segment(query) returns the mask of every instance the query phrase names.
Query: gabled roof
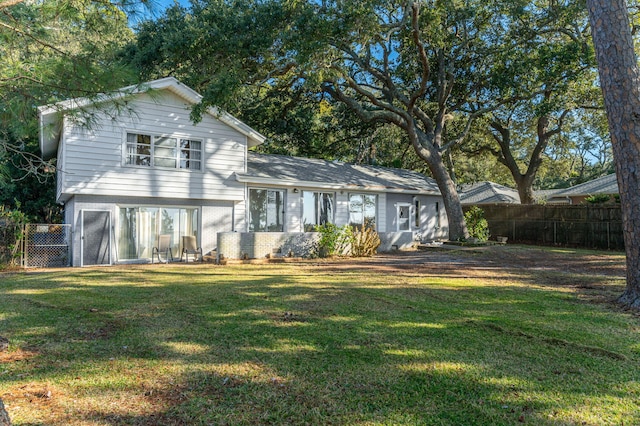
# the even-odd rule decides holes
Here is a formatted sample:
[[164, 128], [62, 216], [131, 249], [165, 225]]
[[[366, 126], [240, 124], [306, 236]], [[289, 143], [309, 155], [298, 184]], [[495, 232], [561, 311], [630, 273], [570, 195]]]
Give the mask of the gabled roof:
[[518, 191], [514, 189], [506, 187], [496, 183], [488, 181], [474, 183], [460, 191], [460, 199], [462, 204], [491, 204], [498, 203], [519, 204], [520, 202]]
[[568, 188], [559, 191], [553, 194], [553, 197], [587, 196], [597, 194], [618, 194], [619, 192], [617, 181], [616, 174], [614, 173]]
[[384, 192], [439, 195], [439, 190], [435, 180], [413, 171], [374, 166], [368, 166], [314, 159], [280, 155], [267, 155], [248, 152], [247, 173], [236, 173], [237, 180], [241, 182], [261, 185], [298, 186], [339, 190], [362, 190]]
[[[40, 122], [40, 148], [44, 157], [50, 157], [55, 155], [59, 138], [62, 116], [65, 112], [86, 107], [93, 105], [105, 103], [132, 96], [152, 90], [168, 90], [194, 105], [202, 101], [202, 96], [194, 90], [183, 84], [172, 76], [136, 85], [128, 86], [108, 94], [99, 95], [95, 98], [79, 98], [62, 101], [55, 104], [38, 107]], [[241, 121], [227, 113], [215, 107], [210, 107], [207, 111], [210, 115], [231, 127], [247, 137], [249, 148], [264, 143], [265, 137]]]

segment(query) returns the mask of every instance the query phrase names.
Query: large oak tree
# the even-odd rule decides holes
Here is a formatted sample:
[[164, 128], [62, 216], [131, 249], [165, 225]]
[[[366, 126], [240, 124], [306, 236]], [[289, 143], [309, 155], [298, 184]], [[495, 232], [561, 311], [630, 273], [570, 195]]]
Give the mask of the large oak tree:
[[310, 2], [232, 0], [221, 2], [195, 1], [191, 10], [175, 7], [160, 22], [161, 32], [150, 23], [141, 30], [135, 62], [142, 68], [160, 70], [177, 76], [203, 93], [203, 107], [216, 103], [228, 109], [238, 94], [252, 86], [265, 90], [280, 88], [306, 91], [317, 99], [340, 103], [370, 126], [392, 126], [400, 130], [406, 143], [425, 162], [440, 188], [449, 220], [450, 239], [464, 238], [468, 235], [455, 185], [443, 156], [453, 146], [464, 141], [475, 119], [494, 107], [493, 103], [475, 109], [469, 100], [485, 96], [492, 62], [502, 47], [496, 41], [495, 18], [504, 13], [504, 2], [466, 1], [397, 1], [365, 0], [357, 2], [330, 1]]
[[476, 100], [484, 104], [503, 99], [508, 101], [494, 110], [483, 121], [492, 139], [473, 143], [461, 148], [468, 153], [490, 152], [508, 169], [519, 192], [521, 203], [530, 204], [534, 202], [533, 188], [544, 161], [548, 161], [550, 152], [567, 143], [562, 133], [568, 132], [571, 114], [585, 107], [598, 108], [599, 97], [595, 89], [595, 61], [589, 35], [588, 15], [581, 1], [568, 0], [563, 2], [515, 0], [511, 2], [506, 13], [496, 24], [506, 35], [500, 42], [502, 47], [492, 67], [490, 99], [486, 97]]

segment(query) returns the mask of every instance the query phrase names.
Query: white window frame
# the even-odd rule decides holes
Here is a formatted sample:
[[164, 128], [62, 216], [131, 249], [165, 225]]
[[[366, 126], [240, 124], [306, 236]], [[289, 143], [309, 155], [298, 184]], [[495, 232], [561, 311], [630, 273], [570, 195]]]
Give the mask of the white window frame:
[[[399, 202], [395, 204], [396, 208], [396, 232], [412, 232], [415, 228], [415, 206], [413, 203], [403, 202]], [[407, 229], [401, 229], [401, 222], [407, 223], [408, 227]], [[401, 217], [403, 209], [407, 209], [407, 217]]]
[[[199, 246], [202, 245], [202, 234], [203, 226], [202, 222], [203, 218], [203, 206], [199, 205], [190, 205], [180, 204], [176, 205], [164, 204], [144, 204], [140, 205], [128, 204], [116, 204], [114, 235], [116, 247], [116, 255], [118, 258], [120, 248], [118, 245], [119, 234], [123, 225], [120, 219], [120, 213], [121, 209], [160, 209], [197, 210], [197, 214], [196, 219], [197, 223], [192, 235], [195, 235]], [[137, 263], [142, 260], [150, 259], [150, 257], [138, 257], [140, 258], [126, 259], [118, 259], [118, 262], [127, 263]], [[174, 246], [177, 245], [178, 249], [173, 252], [173, 257], [179, 257], [182, 246], [181, 245], [182, 242], [180, 237], [177, 242], [173, 241]], [[189, 234], [182, 234], [180, 229], [180, 236], [187, 235]], [[156, 227], [156, 231], [158, 231], [159, 223]]]
[[[305, 228], [308, 225], [315, 227], [315, 226], [320, 225], [319, 221], [320, 205], [321, 200], [319, 196], [316, 202], [315, 200], [315, 194], [328, 195], [332, 198], [332, 209], [330, 217], [328, 217], [328, 223], [335, 224], [336, 206], [336, 201], [337, 197], [335, 192], [331, 192], [311, 190], [304, 190], [301, 197], [302, 201], [302, 222], [303, 232], [313, 232], [311, 231], [306, 231]], [[306, 206], [304, 205], [305, 201], [305, 194], [314, 194], [314, 223], [305, 223], [304, 220], [306, 219], [304, 213]]]
[[[351, 196], [362, 196], [364, 202], [364, 197], [370, 196], [374, 197], [375, 212], [374, 213], [374, 225], [373, 230], [377, 230], [379, 226], [378, 222], [380, 219], [378, 206], [379, 198], [378, 194], [366, 193], [355, 192], [351, 193], [348, 193], [347, 206], [348, 204], [348, 224], [352, 226], [351, 219]], [[364, 226], [365, 217], [364, 204], [363, 205], [363, 209], [362, 213], [363, 217], [363, 223], [355, 225], [362, 227]]]
[[[286, 232], [287, 230], [286, 222], [287, 216], [287, 198], [288, 192], [284, 189], [280, 188], [250, 187], [247, 190], [247, 204], [246, 208], [247, 232]], [[279, 192], [281, 195], [281, 205], [282, 211], [280, 212], [282, 221], [281, 225], [282, 229], [280, 230], [258, 229], [260, 230], [251, 229], [251, 192], [256, 190], [260, 190], [270, 192]], [[267, 193], [267, 204], [269, 195]], [[268, 222], [267, 225], [268, 228]]]
[[[125, 131], [124, 140], [123, 157], [122, 162], [125, 167], [144, 168], [153, 168], [169, 170], [179, 170], [193, 172], [203, 172], [204, 150], [204, 141], [201, 139], [183, 135], [173, 134], [156, 134], [131, 130]], [[147, 156], [147, 154], [138, 154], [137, 147], [142, 145], [137, 142], [137, 136], [144, 136], [149, 137], [150, 142], [149, 147], [149, 164], [139, 164], [131, 163], [130, 159], [138, 157]], [[196, 142], [200, 144], [200, 149], [186, 148], [182, 146], [185, 141], [191, 143]], [[156, 141], [173, 139], [175, 142], [173, 146], [160, 146]], [[160, 159], [174, 161], [174, 166], [158, 165]], [[185, 167], [180, 167], [186, 161], [199, 164], [199, 168]], [[173, 155], [171, 156], [157, 154], [156, 150], [173, 150]], [[191, 153], [200, 153], [200, 159], [191, 158]], [[136, 135], [136, 142], [130, 142], [129, 140], [129, 135]], [[130, 153], [129, 151], [130, 146], [136, 148], [136, 152]], [[183, 158], [183, 152], [189, 152], [189, 158]]]

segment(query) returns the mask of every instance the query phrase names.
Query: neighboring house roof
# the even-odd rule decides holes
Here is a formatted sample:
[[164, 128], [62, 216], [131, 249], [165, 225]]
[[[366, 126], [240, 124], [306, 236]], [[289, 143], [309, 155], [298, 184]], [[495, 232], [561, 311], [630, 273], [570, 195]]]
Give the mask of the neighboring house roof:
[[[545, 200], [552, 203], [563, 202], [569, 203], [571, 197], [587, 196], [597, 194], [618, 194], [618, 188], [615, 174], [611, 174], [572, 187], [563, 189], [541, 190], [534, 191], [534, 198], [540, 200]], [[520, 199], [517, 190], [500, 185], [489, 181], [485, 181], [470, 185], [462, 189], [459, 193], [462, 205], [473, 204], [516, 203], [520, 203]]]
[[[167, 77], [137, 85], [127, 86], [111, 93], [100, 95], [95, 98], [80, 98], [63, 101], [55, 104], [38, 107], [40, 122], [40, 148], [44, 157], [50, 157], [56, 154], [61, 128], [62, 113], [95, 105], [114, 101], [152, 90], [169, 90], [193, 105], [197, 104], [202, 100], [202, 96], [194, 90], [183, 84], [173, 77]], [[211, 107], [206, 111], [212, 116], [236, 130], [247, 137], [249, 148], [263, 143], [266, 137], [231, 115], [215, 107]]]
[[619, 192], [616, 175], [614, 174], [607, 175], [572, 187], [560, 190], [553, 194], [552, 198], [561, 197], [566, 197], [587, 196], [597, 194], [618, 194]]
[[305, 186], [319, 188], [339, 190], [363, 190], [406, 193], [439, 195], [440, 192], [435, 180], [413, 171], [373, 166], [358, 165], [340, 162], [280, 155], [267, 155], [248, 152], [247, 173], [236, 173], [237, 180], [243, 183], [288, 186]]
[[564, 190], [565, 189], [545, 189], [543, 190], [535, 190], [534, 193], [534, 198], [535, 198], [542, 201], [546, 200], [552, 197], [557, 193]]
[[520, 202], [520, 198], [517, 190], [503, 186], [493, 182], [486, 181], [473, 184], [460, 191], [460, 196], [461, 204], [465, 205], [470, 204], [492, 204], [496, 203], [519, 204]]

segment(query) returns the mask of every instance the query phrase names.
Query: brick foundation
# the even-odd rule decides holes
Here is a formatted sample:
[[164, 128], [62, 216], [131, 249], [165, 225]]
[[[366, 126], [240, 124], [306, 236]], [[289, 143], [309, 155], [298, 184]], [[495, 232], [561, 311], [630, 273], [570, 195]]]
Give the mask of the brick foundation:
[[[227, 259], [247, 259], [263, 258], [274, 255], [281, 256], [310, 257], [313, 253], [320, 234], [311, 232], [305, 233], [259, 232], [254, 233], [244, 232], [222, 232], [217, 235], [218, 243], [217, 254]], [[406, 232], [384, 232], [379, 234], [381, 241], [379, 252], [408, 249], [412, 248], [414, 244], [413, 234]]]

